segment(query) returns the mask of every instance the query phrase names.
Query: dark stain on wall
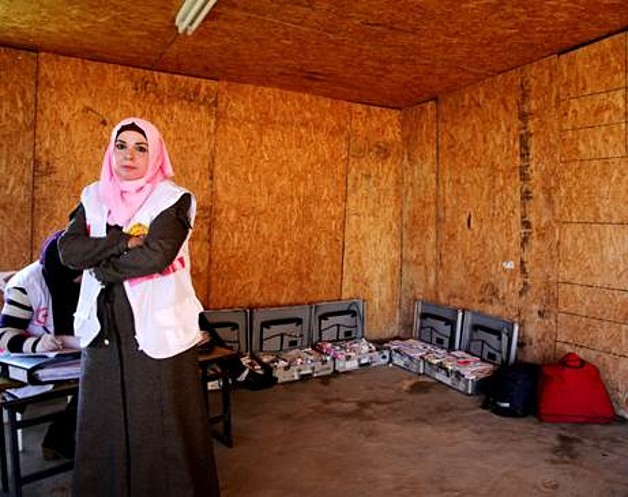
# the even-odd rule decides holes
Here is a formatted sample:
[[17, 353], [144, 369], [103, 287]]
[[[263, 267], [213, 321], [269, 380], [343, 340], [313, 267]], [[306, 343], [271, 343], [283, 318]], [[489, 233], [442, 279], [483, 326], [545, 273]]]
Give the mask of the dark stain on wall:
[[519, 291], [519, 297], [525, 296], [529, 290], [529, 272], [527, 262], [527, 256], [532, 242], [533, 226], [530, 218], [531, 202], [533, 198], [531, 158], [532, 134], [530, 128], [530, 83], [525, 75], [521, 75], [519, 90], [518, 113], [519, 139], [519, 169], [520, 191], [520, 259], [519, 264], [521, 279], [521, 285]]

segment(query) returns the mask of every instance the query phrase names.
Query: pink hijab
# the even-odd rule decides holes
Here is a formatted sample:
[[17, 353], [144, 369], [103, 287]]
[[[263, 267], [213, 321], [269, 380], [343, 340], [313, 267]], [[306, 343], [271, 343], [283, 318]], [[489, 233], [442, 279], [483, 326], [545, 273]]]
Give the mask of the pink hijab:
[[[110, 142], [106, 150], [102, 165], [99, 187], [100, 196], [102, 200], [109, 209], [108, 222], [124, 227], [149, 196], [157, 184], [172, 177], [174, 173], [163, 139], [156, 127], [149, 122], [139, 118], [131, 117], [120, 121], [114, 128], [111, 134]], [[147, 137], [149, 153], [149, 165], [145, 176], [137, 180], [129, 181], [120, 181], [114, 173], [114, 154], [116, 137], [120, 128], [133, 122], [144, 131]]]

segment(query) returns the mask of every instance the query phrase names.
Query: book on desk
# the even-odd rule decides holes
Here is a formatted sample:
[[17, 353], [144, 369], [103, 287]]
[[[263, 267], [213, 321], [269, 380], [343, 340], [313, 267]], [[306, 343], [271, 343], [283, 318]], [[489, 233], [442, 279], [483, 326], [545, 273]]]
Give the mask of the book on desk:
[[62, 352], [21, 354], [7, 353], [0, 355], [0, 365], [2, 369], [2, 373], [5, 377], [25, 383], [32, 384], [37, 384], [78, 379], [80, 375], [80, 351], [71, 350]]

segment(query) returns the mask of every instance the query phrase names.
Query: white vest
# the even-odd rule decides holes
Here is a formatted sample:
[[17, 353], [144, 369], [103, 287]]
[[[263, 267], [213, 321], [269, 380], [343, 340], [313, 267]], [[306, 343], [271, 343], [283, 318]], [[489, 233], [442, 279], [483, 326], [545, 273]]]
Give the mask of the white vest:
[[[140, 350], [155, 359], [171, 357], [192, 347], [200, 341], [201, 335], [198, 324], [198, 317], [203, 308], [195, 293], [191, 278], [188, 245], [189, 234], [173, 263], [160, 273], [123, 281], [134, 316], [136, 337]], [[97, 317], [97, 298], [103, 286], [94, 276], [90, 270], [85, 270], [83, 276], [77, 311], [75, 315], [75, 334], [80, 337], [81, 346], [86, 347], [97, 335], [101, 327]], [[159, 184], [129, 222], [124, 231], [138, 222], [150, 228], [151, 222], [163, 211], [176, 203], [182, 195], [189, 192], [169, 181], [164, 181]], [[106, 237], [107, 207], [101, 202], [98, 191], [98, 183], [93, 183], [84, 189], [81, 199], [91, 237]], [[190, 210], [190, 223], [194, 221], [196, 204], [193, 195]]]
[[17, 272], [7, 283], [6, 289], [18, 287], [23, 288], [26, 290], [30, 303], [33, 309], [33, 315], [26, 331], [34, 336], [41, 336], [54, 331], [51, 295], [43, 277], [43, 267], [39, 261], [35, 261]]

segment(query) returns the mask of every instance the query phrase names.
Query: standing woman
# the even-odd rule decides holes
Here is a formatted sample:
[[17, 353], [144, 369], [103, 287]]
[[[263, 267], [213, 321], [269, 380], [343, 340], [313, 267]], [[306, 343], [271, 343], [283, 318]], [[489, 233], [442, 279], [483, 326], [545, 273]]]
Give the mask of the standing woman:
[[160, 132], [150, 122], [137, 118], [127, 118], [114, 127], [103, 161], [100, 180], [86, 187], [65, 233], [59, 241], [59, 248], [64, 264], [84, 272], [74, 325], [83, 349], [83, 366], [79, 399], [76, 458], [72, 486], [72, 497], [218, 497], [219, 491], [207, 415], [199, 379], [196, 344], [202, 339], [197, 319], [202, 307], [195, 294], [191, 280], [188, 241], [195, 214], [195, 200], [192, 194], [169, 180], [174, 173]]

